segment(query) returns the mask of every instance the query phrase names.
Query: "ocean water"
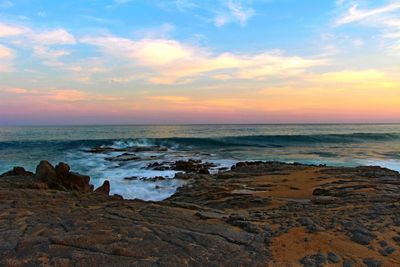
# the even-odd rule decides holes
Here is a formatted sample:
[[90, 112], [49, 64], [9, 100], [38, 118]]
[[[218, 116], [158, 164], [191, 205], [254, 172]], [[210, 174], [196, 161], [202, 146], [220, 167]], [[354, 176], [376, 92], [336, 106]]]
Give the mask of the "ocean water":
[[[146, 167], [153, 162], [172, 162], [177, 160], [198, 159], [213, 163], [217, 166], [211, 170], [216, 173], [221, 168], [228, 168], [239, 161], [252, 160], [267, 160], [313, 164], [324, 164], [340, 166], [376, 165], [400, 171], [400, 125], [392, 124], [388, 125], [378, 124], [376, 125], [190, 125], [146, 126], [96, 126], [0, 127], [0, 174], [16, 166], [23, 166], [27, 169], [33, 171], [40, 160], [46, 159], [55, 164], [62, 161], [68, 163], [72, 170], [92, 176], [91, 182], [97, 187], [106, 179], [110, 180], [112, 193], [121, 194], [126, 198], [159, 201], [172, 195], [183, 182], [174, 178], [176, 172], [171, 170], [151, 170]], [[127, 161], [113, 161], [109, 159], [125, 152], [91, 153], [87, 151], [95, 147], [132, 148], [141, 148], [135, 154], [137, 160]], [[162, 175], [166, 180], [154, 181], [150, 179]], [[166, 149], [151, 149], [155, 146], [160, 146]], [[138, 177], [127, 181], [126, 177]]]

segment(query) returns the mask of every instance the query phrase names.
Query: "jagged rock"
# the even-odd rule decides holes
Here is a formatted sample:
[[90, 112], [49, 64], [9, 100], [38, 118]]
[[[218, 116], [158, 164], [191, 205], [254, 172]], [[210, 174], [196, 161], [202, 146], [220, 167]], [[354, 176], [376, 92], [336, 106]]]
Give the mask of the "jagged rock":
[[[249, 163], [241, 164], [235, 170], [212, 175], [193, 173], [176, 175], [187, 181], [172, 197], [160, 202], [149, 202], [137, 200], [122, 200], [121, 196], [90, 193], [82, 194], [71, 188], [74, 184], [90, 190], [89, 177], [82, 178], [70, 172], [67, 166], [60, 164], [55, 167], [56, 179], [63, 191], [46, 190], [47, 183], [43, 183], [34, 177], [20, 176], [4, 177], [0, 178], [0, 266], [79, 266], [84, 264], [88, 266], [292, 266], [298, 266], [300, 258], [305, 266], [340, 265], [340, 254], [347, 258], [341, 262], [346, 267], [362, 265], [364, 256], [381, 261], [386, 267], [400, 260], [398, 252], [391, 247], [395, 242], [400, 243], [398, 229], [394, 226], [400, 210], [398, 199], [400, 175], [384, 169], [374, 168], [343, 168], [269, 162]], [[313, 195], [313, 188], [325, 189], [337, 202], [328, 205], [316, 204], [313, 199], [328, 197], [323, 195]], [[357, 234], [367, 238], [368, 247], [362, 247], [350, 238], [357, 239]], [[393, 241], [378, 244], [370, 241], [375, 238], [381, 241], [388, 236], [393, 237]], [[378, 253], [380, 249], [390, 257], [384, 257]], [[48, 172], [39, 172], [47, 178]], [[334, 253], [325, 250], [334, 247]]]
[[60, 163], [54, 168], [49, 162], [45, 161], [41, 161], [37, 167], [36, 170], [35, 178], [40, 181], [48, 184], [49, 189], [64, 190], [73, 190], [85, 193], [92, 191], [90, 184], [89, 185], [90, 177], [88, 176], [79, 174], [79, 173], [70, 172], [70, 166], [64, 163]]
[[56, 172], [53, 166], [47, 161], [41, 161], [37, 167], [36, 169], [35, 178], [36, 178], [41, 181], [49, 183], [57, 183], [57, 181], [58, 181]]
[[68, 180], [68, 178], [70, 171], [70, 166], [62, 162], [60, 162], [55, 168], [56, 174], [58, 179], [63, 183], [63, 182]]
[[102, 194], [109, 195], [110, 191], [110, 184], [108, 180], [107, 180], [102, 184], [103, 185], [99, 187], [93, 192], [100, 194]]
[[193, 172], [196, 173], [205, 174], [209, 174], [209, 168], [215, 167], [215, 164], [209, 163], [204, 163], [200, 160], [196, 160], [190, 159], [188, 161], [184, 161], [180, 160], [175, 162], [171, 167], [171, 169], [175, 170], [182, 171], [189, 173]]
[[70, 172], [68, 178], [68, 188], [84, 193], [90, 192], [91, 191], [91, 187], [89, 183], [90, 179], [90, 177], [85, 175], [82, 175], [78, 173]]
[[22, 167], [14, 167], [13, 169], [0, 175], [0, 177], [7, 176], [32, 176], [35, 175], [31, 172], [27, 171]]

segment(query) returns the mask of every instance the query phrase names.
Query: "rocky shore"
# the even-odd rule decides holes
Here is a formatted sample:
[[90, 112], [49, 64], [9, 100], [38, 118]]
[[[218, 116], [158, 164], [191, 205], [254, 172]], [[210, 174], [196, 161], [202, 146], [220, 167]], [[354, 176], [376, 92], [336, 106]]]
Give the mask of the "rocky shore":
[[[90, 177], [72, 172], [67, 164], [61, 163], [54, 167], [50, 163], [43, 161], [38, 166], [35, 173], [28, 172], [19, 166], [0, 176], [0, 266], [400, 266], [400, 173], [379, 167], [345, 168], [269, 162], [245, 162], [236, 164], [231, 170], [209, 175], [207, 169], [212, 165], [196, 161], [176, 162], [169, 167], [185, 171], [175, 179], [186, 179], [186, 186], [182, 187], [170, 198], [161, 202], [147, 202], [136, 200], [125, 200], [119, 195], [109, 195], [111, 185], [107, 182], [95, 190], [90, 184]], [[156, 169], [163, 166], [149, 166]]]

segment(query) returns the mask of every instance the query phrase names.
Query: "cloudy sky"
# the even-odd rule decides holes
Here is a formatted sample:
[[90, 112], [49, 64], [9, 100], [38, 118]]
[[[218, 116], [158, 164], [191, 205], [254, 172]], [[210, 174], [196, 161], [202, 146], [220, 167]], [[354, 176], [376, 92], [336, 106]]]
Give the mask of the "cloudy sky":
[[392, 0], [162, 0], [88, 0], [72, 1], [32, 0], [0, 0], [0, 124], [112, 124], [133, 123], [292, 123], [315, 122], [400, 122], [400, 0]]

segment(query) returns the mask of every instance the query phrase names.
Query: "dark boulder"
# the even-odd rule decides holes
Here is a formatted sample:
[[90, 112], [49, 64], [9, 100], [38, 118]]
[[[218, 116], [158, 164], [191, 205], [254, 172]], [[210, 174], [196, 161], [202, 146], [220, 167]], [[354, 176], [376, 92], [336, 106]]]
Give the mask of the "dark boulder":
[[56, 173], [59, 180], [64, 181], [68, 180], [68, 176], [69, 176], [70, 169], [69, 165], [64, 163], [60, 162], [55, 168]]
[[89, 183], [90, 179], [90, 177], [85, 175], [82, 175], [78, 173], [70, 172], [68, 178], [68, 183], [67, 181], [68, 186], [67, 188], [78, 191], [83, 193], [87, 193], [91, 191], [91, 188]]
[[363, 262], [366, 266], [371, 267], [378, 267], [383, 265], [383, 262], [382, 261], [370, 258], [367, 258], [363, 260]]
[[76, 173], [70, 172], [70, 166], [64, 163], [59, 163], [55, 168], [47, 161], [41, 161], [37, 167], [36, 170], [35, 178], [39, 181], [47, 184], [49, 189], [64, 190], [72, 190], [84, 193], [91, 192], [92, 189], [89, 183], [91, 177]]
[[98, 188], [94, 191], [95, 193], [109, 195], [110, 191], [110, 184], [108, 180], [104, 181], [103, 185]]
[[36, 168], [35, 178], [43, 182], [52, 183], [56, 183], [58, 179], [57, 176], [56, 171], [52, 165], [47, 161], [41, 161], [37, 167]]
[[300, 260], [300, 264], [301, 264], [306, 267], [319, 267], [325, 265], [327, 260], [325, 255], [321, 253], [318, 253], [318, 254], [307, 256], [306, 256]]

